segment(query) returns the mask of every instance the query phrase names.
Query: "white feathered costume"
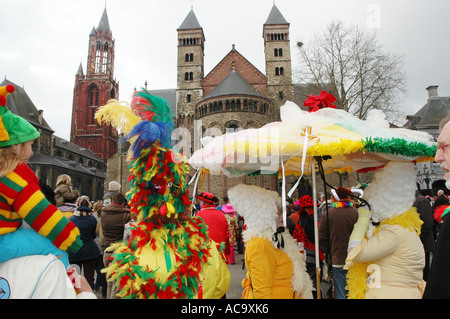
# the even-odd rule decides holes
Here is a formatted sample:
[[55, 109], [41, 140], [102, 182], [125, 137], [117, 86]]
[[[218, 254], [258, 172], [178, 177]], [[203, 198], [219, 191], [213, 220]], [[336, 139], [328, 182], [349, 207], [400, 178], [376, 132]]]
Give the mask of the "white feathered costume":
[[359, 208], [359, 218], [354, 227], [349, 243], [349, 253], [346, 263], [346, 268], [349, 269], [347, 279], [349, 298], [354, 299], [364, 298], [369, 299], [376, 298], [389, 299], [393, 298], [410, 299], [421, 298], [424, 286], [423, 275], [423, 268], [425, 264], [424, 249], [419, 237], [422, 222], [416, 209], [412, 206], [415, 198], [416, 182], [416, 173], [412, 162], [391, 162], [375, 174], [374, 181], [364, 190], [364, 197], [370, 205], [371, 212], [363, 208]]
[[312, 282], [306, 270], [305, 262], [300, 253], [296, 242], [287, 230], [277, 233], [277, 225], [278, 213], [281, 209], [281, 199], [278, 193], [255, 186], [241, 184], [234, 187], [227, 192], [231, 204], [245, 221], [246, 229], [243, 233], [244, 242], [246, 243], [245, 262], [247, 269], [247, 275], [241, 284], [244, 288], [243, 298], [272, 299], [288, 299], [293, 298], [312, 299]]

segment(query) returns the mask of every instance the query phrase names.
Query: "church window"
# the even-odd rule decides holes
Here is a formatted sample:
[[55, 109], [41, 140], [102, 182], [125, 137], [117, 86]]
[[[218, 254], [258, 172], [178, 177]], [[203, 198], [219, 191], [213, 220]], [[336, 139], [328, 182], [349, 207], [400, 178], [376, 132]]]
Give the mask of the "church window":
[[284, 68], [282, 67], [276, 67], [275, 70], [275, 75], [278, 76], [284, 75]]
[[186, 99], [186, 100], [188, 103], [191, 102], [191, 94], [187, 94]]
[[108, 43], [105, 43], [104, 48], [103, 56], [102, 71], [103, 74], [106, 74], [107, 70], [108, 58]]
[[283, 91], [279, 91], [278, 93], [280, 101], [281, 100], [284, 98], [284, 95]]
[[275, 57], [279, 56], [279, 57], [283, 56], [283, 52], [282, 48], [275, 48], [274, 51], [274, 56], [277, 56]]
[[190, 54], [187, 53], [185, 56], [185, 62], [192, 62], [194, 59], [194, 55], [192, 53]]
[[101, 46], [99, 41], [97, 44], [96, 56], [95, 59], [94, 71], [95, 73], [99, 73], [100, 69], [100, 48]]
[[95, 107], [91, 109], [91, 119], [90, 124], [93, 125], [95, 124], [95, 117], [96, 109]]
[[226, 131], [229, 132], [234, 132], [238, 130], [239, 128], [240, 127], [236, 124], [235, 123], [228, 125], [228, 126]]
[[193, 80], [193, 72], [190, 72], [189, 75], [189, 80]]

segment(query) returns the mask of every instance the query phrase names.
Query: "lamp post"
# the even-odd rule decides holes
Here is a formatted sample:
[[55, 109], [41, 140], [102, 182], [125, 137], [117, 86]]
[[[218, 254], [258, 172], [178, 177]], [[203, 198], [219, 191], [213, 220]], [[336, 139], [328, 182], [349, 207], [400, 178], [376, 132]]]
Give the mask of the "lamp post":
[[424, 182], [426, 186], [426, 195], [428, 195], [433, 196], [432, 191], [430, 191], [430, 183], [433, 183], [435, 178], [434, 179], [434, 174], [435, 172], [433, 168], [431, 162], [429, 166], [425, 163], [424, 163], [421, 170], [418, 171], [418, 176], [417, 176], [419, 184], [421, 186]]

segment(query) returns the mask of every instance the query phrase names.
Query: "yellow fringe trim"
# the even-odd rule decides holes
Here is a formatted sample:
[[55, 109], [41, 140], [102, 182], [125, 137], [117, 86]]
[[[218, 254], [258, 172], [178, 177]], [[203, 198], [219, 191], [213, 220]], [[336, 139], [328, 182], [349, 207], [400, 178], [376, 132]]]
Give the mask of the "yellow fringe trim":
[[[348, 299], [364, 299], [365, 295], [368, 290], [367, 281], [368, 275], [367, 268], [369, 263], [354, 262], [348, 271], [347, 276], [347, 281]], [[419, 237], [421, 230], [421, 226], [423, 223], [415, 207], [412, 207], [404, 213], [400, 215], [395, 216], [380, 223], [381, 224], [374, 229], [374, 237], [378, 232], [381, 225], [398, 225], [415, 232]]]

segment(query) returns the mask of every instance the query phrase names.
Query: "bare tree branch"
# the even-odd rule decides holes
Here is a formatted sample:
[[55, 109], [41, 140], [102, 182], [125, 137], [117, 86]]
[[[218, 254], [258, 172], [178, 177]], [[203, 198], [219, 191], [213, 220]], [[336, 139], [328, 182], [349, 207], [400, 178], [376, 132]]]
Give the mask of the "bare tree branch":
[[315, 95], [322, 90], [327, 90], [337, 98], [336, 104], [340, 108], [350, 112], [361, 119], [365, 118], [371, 109], [379, 109], [385, 112], [388, 119], [395, 120], [401, 113], [399, 102], [402, 95], [406, 90], [406, 76], [404, 70], [404, 56], [384, 52], [378, 41], [375, 33], [369, 33], [359, 27], [352, 26], [346, 27], [342, 21], [334, 21], [321, 33], [316, 35], [309, 45], [300, 46], [299, 51], [301, 63], [296, 79], [303, 83], [308, 84], [318, 92], [309, 92]]

